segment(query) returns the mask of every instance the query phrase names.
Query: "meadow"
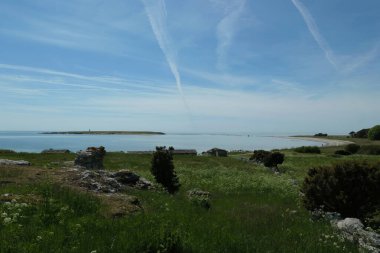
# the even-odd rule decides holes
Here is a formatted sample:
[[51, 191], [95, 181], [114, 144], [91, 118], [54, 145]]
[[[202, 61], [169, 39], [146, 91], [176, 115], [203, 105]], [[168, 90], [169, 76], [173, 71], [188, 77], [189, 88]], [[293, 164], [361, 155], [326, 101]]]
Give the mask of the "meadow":
[[[357, 246], [340, 238], [327, 221], [313, 219], [309, 212], [302, 206], [299, 190], [307, 171], [311, 167], [330, 164], [345, 160], [359, 160], [363, 159], [376, 162], [380, 161], [380, 156], [366, 155], [336, 156], [332, 154], [338, 147], [324, 147], [321, 154], [305, 154], [297, 153], [292, 150], [283, 150], [285, 161], [279, 168], [282, 173], [275, 174], [263, 166], [246, 161], [250, 153], [231, 153], [229, 157], [183, 156], [174, 156], [175, 170], [181, 184], [180, 191], [172, 196], [159, 188], [152, 190], [129, 189], [126, 193], [137, 197], [143, 209], [121, 218], [109, 218], [104, 215], [104, 210], [108, 208], [98, 199], [89, 193], [76, 191], [60, 185], [46, 177], [40, 180], [18, 180], [20, 173], [17, 169], [4, 169], [0, 167], [0, 196], [10, 196], [8, 201], [0, 201], [0, 252], [173, 252], [359, 252]], [[151, 155], [128, 154], [115, 152], [106, 154], [104, 164], [107, 170], [128, 169], [154, 182], [150, 171]], [[24, 169], [42, 168], [46, 171], [59, 170], [63, 163], [74, 159], [74, 154], [0, 153], [0, 158], [28, 160], [33, 166]], [[211, 192], [210, 209], [205, 208], [197, 203], [188, 199], [187, 191], [195, 188]]]

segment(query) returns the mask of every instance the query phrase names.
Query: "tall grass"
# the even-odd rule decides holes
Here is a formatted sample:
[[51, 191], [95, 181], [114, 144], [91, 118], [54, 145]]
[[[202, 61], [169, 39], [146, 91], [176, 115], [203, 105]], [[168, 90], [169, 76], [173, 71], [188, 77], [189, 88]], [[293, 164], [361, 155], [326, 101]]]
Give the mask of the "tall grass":
[[[7, 224], [2, 217], [0, 224], [0, 252], [89, 252], [93, 251], [100, 252], [357, 252], [356, 246], [340, 240], [327, 222], [311, 220], [308, 212], [300, 205], [298, 186], [292, 183], [293, 179], [301, 180], [308, 165], [315, 160], [321, 164], [320, 158], [297, 156], [286, 158], [284, 165], [285, 174], [275, 175], [263, 167], [232, 158], [190, 157], [174, 157], [175, 168], [182, 186], [179, 192], [173, 196], [161, 191], [151, 191], [129, 190], [128, 194], [137, 196], [145, 210], [122, 218], [114, 219], [105, 218], [101, 214], [102, 204], [95, 197], [55, 185], [45, 184], [16, 186], [8, 185], [0, 187], [0, 193], [32, 193], [40, 198], [39, 204], [29, 204], [20, 211], [24, 217]], [[114, 170], [128, 168], [152, 180], [149, 171], [150, 155], [131, 155], [119, 153], [108, 153], [105, 162], [106, 168]], [[206, 209], [188, 200], [186, 191], [193, 188], [200, 188], [211, 192], [211, 209]], [[29, 158], [41, 165], [53, 162], [66, 160], [72, 156], [65, 155], [48, 156], [24, 154], [18, 157]], [[8, 209], [9, 204], [0, 203], [0, 212], [10, 214], [19, 210], [13, 207]], [[328, 163], [334, 158], [327, 158]]]

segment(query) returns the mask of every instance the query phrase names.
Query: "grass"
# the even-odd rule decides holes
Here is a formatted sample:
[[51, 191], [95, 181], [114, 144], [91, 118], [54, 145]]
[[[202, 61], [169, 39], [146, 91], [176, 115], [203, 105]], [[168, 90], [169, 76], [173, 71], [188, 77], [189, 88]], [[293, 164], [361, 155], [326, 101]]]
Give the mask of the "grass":
[[[174, 165], [182, 186], [177, 194], [172, 196], [162, 191], [129, 190], [127, 193], [138, 197], [145, 211], [132, 214], [123, 218], [114, 219], [106, 218], [101, 215], [102, 205], [99, 200], [88, 194], [80, 193], [49, 183], [34, 183], [19, 185], [8, 184], [0, 186], [0, 193], [26, 194], [33, 193], [42, 200], [36, 204], [31, 204], [18, 210], [14, 207], [7, 209], [9, 204], [0, 203], [0, 213], [6, 212], [8, 216], [17, 211], [25, 217], [6, 224], [0, 219], [0, 252], [89, 252], [93, 251], [100, 252], [358, 252], [357, 247], [349, 242], [340, 241], [328, 222], [311, 220], [310, 214], [301, 206], [299, 195], [299, 186], [310, 167], [332, 163], [343, 160], [364, 159], [374, 161], [380, 161], [378, 156], [355, 155], [346, 157], [334, 157], [332, 148], [322, 148], [322, 154], [302, 154], [289, 150], [285, 150], [286, 157], [284, 164], [279, 167], [284, 173], [277, 176], [264, 167], [237, 159], [241, 157], [249, 157], [249, 154], [238, 154], [225, 158], [182, 156], [174, 156]], [[104, 163], [108, 170], [129, 169], [153, 181], [153, 178], [149, 171], [151, 155], [145, 155], [118, 153], [107, 153]], [[38, 154], [19, 153], [15, 154], [0, 154], [0, 158], [29, 160], [33, 167], [56, 169], [66, 161], [73, 160], [74, 154]], [[211, 192], [211, 209], [206, 209], [188, 200], [186, 191], [197, 188]]]

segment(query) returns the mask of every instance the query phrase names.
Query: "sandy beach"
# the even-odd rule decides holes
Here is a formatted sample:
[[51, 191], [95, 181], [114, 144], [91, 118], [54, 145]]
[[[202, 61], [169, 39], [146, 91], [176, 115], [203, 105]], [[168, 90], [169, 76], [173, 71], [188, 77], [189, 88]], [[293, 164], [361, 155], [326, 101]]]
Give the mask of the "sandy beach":
[[347, 145], [352, 143], [354, 143], [350, 141], [338, 140], [330, 139], [315, 137], [299, 137], [292, 136], [288, 137], [285, 138], [294, 139], [309, 141], [323, 142], [323, 146], [340, 146]]

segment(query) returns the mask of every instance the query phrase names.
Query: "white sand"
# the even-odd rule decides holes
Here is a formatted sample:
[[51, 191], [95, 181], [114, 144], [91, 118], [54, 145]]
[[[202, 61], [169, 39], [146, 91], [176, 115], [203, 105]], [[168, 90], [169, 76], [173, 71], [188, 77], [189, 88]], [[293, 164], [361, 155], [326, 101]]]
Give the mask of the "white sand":
[[340, 140], [328, 139], [316, 137], [285, 137], [291, 139], [295, 139], [309, 141], [322, 142], [324, 143], [323, 146], [341, 146], [354, 143], [355, 142]]

